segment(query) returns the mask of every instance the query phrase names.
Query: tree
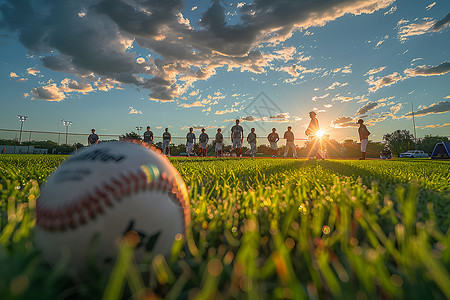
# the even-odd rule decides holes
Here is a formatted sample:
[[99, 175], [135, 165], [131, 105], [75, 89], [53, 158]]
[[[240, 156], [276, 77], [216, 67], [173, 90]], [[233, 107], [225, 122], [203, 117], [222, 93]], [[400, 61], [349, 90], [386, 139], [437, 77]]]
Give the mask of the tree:
[[437, 143], [441, 141], [446, 142], [450, 141], [449, 140], [447, 137], [427, 135], [419, 141], [418, 145], [419, 149], [431, 155], [432, 151], [433, 151], [436, 144]]
[[129, 132], [131, 133], [126, 133], [118, 138], [121, 140], [125, 139], [138, 140], [142, 140], [141, 136], [134, 132]]
[[394, 155], [399, 156], [401, 152], [405, 152], [410, 149], [415, 147], [414, 146], [413, 135], [407, 130], [397, 130], [392, 133], [384, 134], [383, 139], [387, 141], [389, 146], [391, 150]]

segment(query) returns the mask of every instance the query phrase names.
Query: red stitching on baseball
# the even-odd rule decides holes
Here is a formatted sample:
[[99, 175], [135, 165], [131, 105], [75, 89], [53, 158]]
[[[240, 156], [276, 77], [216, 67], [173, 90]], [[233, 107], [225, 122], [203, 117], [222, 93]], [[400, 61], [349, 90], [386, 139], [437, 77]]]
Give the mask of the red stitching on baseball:
[[52, 231], [63, 231], [73, 229], [86, 223], [88, 218], [93, 220], [99, 215], [105, 213], [105, 208], [114, 206], [114, 200], [119, 201], [125, 196], [130, 194], [132, 191], [136, 192], [148, 190], [155, 190], [168, 193], [169, 197], [180, 205], [184, 213], [184, 231], [190, 219], [190, 214], [186, 210], [189, 199], [185, 198], [178, 184], [177, 180], [168, 178], [167, 174], [163, 173], [149, 182], [146, 174], [141, 170], [118, 176], [121, 180], [114, 178], [108, 182], [103, 184], [84, 195], [81, 198], [61, 207], [52, 208], [44, 205], [38, 200], [36, 204], [36, 224], [44, 229]]

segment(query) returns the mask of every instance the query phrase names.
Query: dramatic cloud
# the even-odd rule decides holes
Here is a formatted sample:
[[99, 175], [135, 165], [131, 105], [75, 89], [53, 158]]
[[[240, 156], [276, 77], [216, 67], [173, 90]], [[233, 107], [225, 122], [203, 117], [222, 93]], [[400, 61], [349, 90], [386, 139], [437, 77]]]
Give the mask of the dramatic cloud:
[[94, 90], [91, 85], [91, 84], [84, 82], [78, 82], [67, 78], [61, 81], [61, 86], [59, 87], [60, 91], [67, 93], [74, 92], [78, 92], [84, 94], [86, 94]]
[[11, 78], [15, 78], [20, 77], [14, 72], [10, 72], [10, 76]]
[[129, 109], [129, 113], [127, 114], [142, 114], [142, 111], [136, 109], [130, 106]]
[[31, 90], [31, 94], [33, 95], [32, 99], [41, 99], [49, 101], [55, 101], [59, 102], [65, 98], [65, 94], [64, 93], [60, 91], [56, 84], [48, 84], [50, 85], [38, 87]]
[[322, 99], [323, 99], [329, 96], [329, 94], [326, 94], [322, 96], [316, 96], [312, 97], [312, 101], [316, 101]]
[[237, 112], [238, 110], [234, 108], [230, 108], [232, 109], [227, 109], [219, 111], [217, 111], [216, 110], [215, 115], [221, 115], [234, 112]]
[[343, 96], [336, 95], [332, 100], [333, 101], [348, 102], [354, 99], [353, 97]]
[[[450, 111], [450, 101], [439, 101], [439, 102], [432, 104], [428, 107], [423, 108], [414, 113], [414, 116], [421, 117], [419, 116], [424, 116], [430, 114], [438, 114], [445, 113]], [[407, 113], [404, 117], [408, 117], [412, 116], [412, 113]]]
[[348, 85], [348, 82], [344, 83], [340, 83], [336, 81], [337, 82], [332, 83], [330, 86], [325, 89], [326, 90], [332, 90], [339, 87], [343, 87]]
[[430, 30], [433, 26], [435, 22], [435, 21], [430, 18], [425, 18], [421, 20], [423, 21], [422, 22], [416, 23], [409, 23], [409, 21], [405, 20], [400, 20], [397, 25], [399, 38], [401, 41], [405, 41], [411, 36], [421, 35], [426, 33], [430, 31]]
[[445, 62], [441, 64], [436, 66], [424, 66], [426, 65], [419, 66], [413, 69], [407, 69], [403, 72], [408, 76], [412, 77], [419, 76], [429, 76], [442, 75], [447, 73], [450, 72], [450, 62]]
[[372, 75], [378, 73], [382, 71], [386, 68], [386, 66], [382, 66], [384, 67], [374, 68], [370, 70], [366, 73], [365, 72], [364, 76], [368, 75]]
[[433, 124], [422, 126], [418, 126], [416, 127], [422, 129], [431, 128], [437, 128], [450, 127], [450, 123], [446, 123], [442, 124]]
[[434, 2], [432, 3], [426, 7], [426, 10], [429, 10], [436, 5], [436, 2]]
[[390, 108], [390, 112], [394, 115], [398, 113], [398, 112], [402, 107], [402, 103], [399, 103], [391, 107]]
[[345, 116], [341, 117], [339, 117], [332, 121], [330, 127], [335, 128], [342, 128], [355, 127], [359, 127], [359, 126], [356, 122], [357, 120], [353, 118]]
[[391, 74], [384, 77], [379, 77], [375, 78], [371, 76], [365, 81], [371, 86], [368, 90], [373, 92], [383, 87], [392, 85], [393, 84], [404, 79], [398, 72], [395, 72]]
[[[148, 90], [150, 99], [161, 101], [172, 101], [186, 92], [195, 81], [207, 79], [215, 74], [217, 69], [223, 67], [256, 73], [264, 73], [276, 56], [289, 59], [289, 53], [266, 54], [257, 49], [262, 44], [278, 45], [290, 37], [295, 31], [325, 24], [348, 14], [356, 15], [367, 14], [389, 7], [395, 0], [371, 0], [259, 1], [238, 4], [238, 22], [228, 23], [227, 11], [220, 1], [214, 1], [210, 7], [202, 13], [200, 21], [195, 20], [195, 28], [182, 12], [185, 8], [181, 0], [164, 1], [116, 0], [103, 0], [91, 1], [5, 0], [0, 5], [3, 29], [17, 32], [20, 42], [33, 54], [38, 54], [45, 68], [79, 77], [92, 74], [103, 83], [109, 80], [123, 84], [129, 84]], [[144, 59], [135, 54], [134, 47], [142, 48], [152, 54]], [[308, 58], [299, 56], [300, 61]]]
[[436, 22], [431, 29], [431, 30], [435, 31], [439, 31], [449, 26], [450, 24], [450, 13], [448, 13], [444, 18]]
[[384, 13], [385, 16], [393, 13], [397, 10], [397, 6], [392, 6], [388, 11]]
[[179, 104], [178, 106], [186, 108], [197, 107], [204, 107], [205, 105], [200, 101], [196, 101], [190, 104], [184, 103]]
[[361, 115], [365, 114], [370, 111], [382, 106], [384, 106], [386, 105], [382, 102], [369, 102], [363, 106], [362, 107], [358, 109], [357, 113], [354, 115]]

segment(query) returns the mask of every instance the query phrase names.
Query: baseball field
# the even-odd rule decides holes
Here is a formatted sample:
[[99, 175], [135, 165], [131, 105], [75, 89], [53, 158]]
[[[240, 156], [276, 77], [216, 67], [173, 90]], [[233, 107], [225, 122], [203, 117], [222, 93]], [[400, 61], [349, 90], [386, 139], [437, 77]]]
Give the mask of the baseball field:
[[47, 265], [34, 245], [35, 205], [41, 185], [66, 157], [47, 155], [0, 155], [0, 299], [213, 299], [326, 299], [333, 298], [358, 299], [450, 299], [450, 232], [449, 228], [450, 186], [450, 162], [414, 159], [388, 161], [259, 159], [171, 158], [172, 162], [184, 179], [188, 187], [191, 207], [191, 220], [185, 239], [175, 241], [170, 257], [156, 256], [150, 261], [138, 265], [132, 260], [136, 239], [126, 238], [118, 245], [120, 252], [113, 270], [104, 274], [89, 263], [87, 274], [80, 279], [68, 277], [68, 258], [52, 266]]

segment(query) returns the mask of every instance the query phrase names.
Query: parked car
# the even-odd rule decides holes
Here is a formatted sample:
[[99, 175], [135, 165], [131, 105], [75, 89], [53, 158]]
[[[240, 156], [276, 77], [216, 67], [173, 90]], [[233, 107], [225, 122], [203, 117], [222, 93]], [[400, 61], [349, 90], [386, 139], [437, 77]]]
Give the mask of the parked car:
[[402, 158], [427, 158], [429, 157], [428, 154], [421, 150], [410, 150], [408, 151], [400, 154], [401, 159]]

